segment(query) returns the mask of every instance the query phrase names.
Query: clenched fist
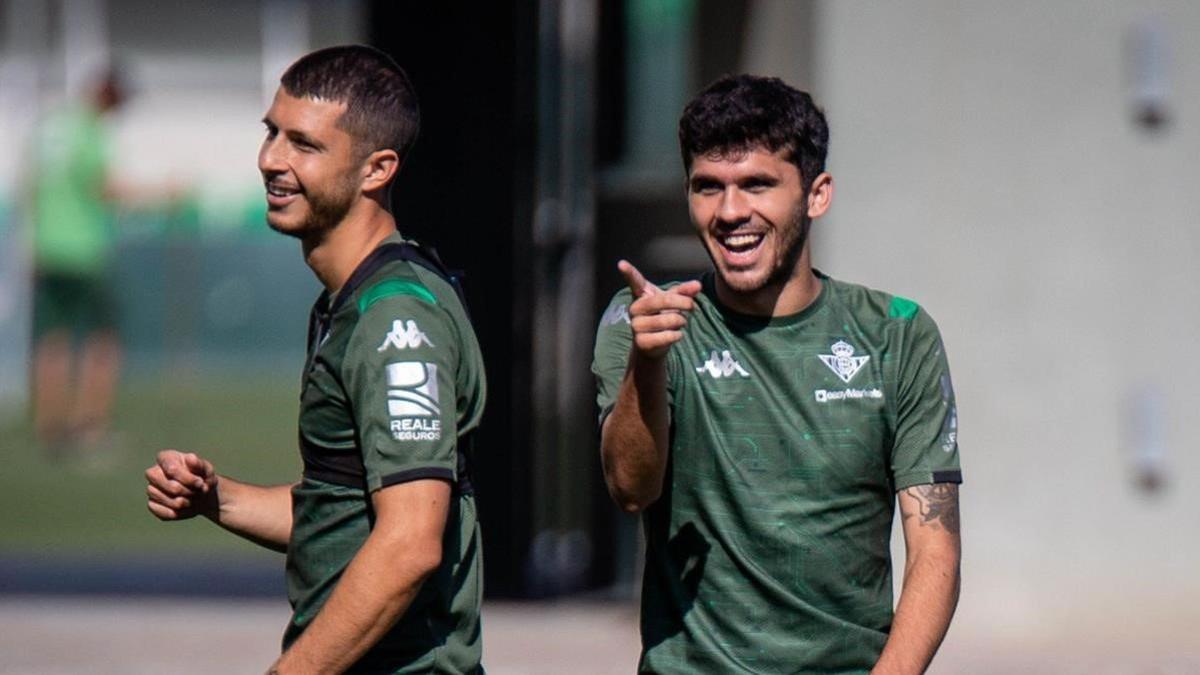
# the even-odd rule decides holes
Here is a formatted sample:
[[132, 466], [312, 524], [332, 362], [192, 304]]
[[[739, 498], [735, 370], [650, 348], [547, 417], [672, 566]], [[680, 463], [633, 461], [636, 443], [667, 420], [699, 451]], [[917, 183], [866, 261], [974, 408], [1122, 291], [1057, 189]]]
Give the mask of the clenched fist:
[[215, 516], [218, 508], [217, 493], [217, 476], [211, 463], [193, 453], [184, 453], [174, 450], [163, 450], [157, 455], [155, 464], [146, 470], [148, 505], [149, 511], [161, 520], [174, 520], [190, 518], [198, 515]]

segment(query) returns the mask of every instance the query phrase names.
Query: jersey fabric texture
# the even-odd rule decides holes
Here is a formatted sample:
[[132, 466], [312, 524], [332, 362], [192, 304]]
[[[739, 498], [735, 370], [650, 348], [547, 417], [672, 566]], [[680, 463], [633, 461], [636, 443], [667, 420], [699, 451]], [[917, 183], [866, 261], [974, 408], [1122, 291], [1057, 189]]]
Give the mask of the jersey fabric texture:
[[34, 158], [36, 173], [33, 186], [34, 256], [35, 267], [40, 271], [51, 271], [79, 276], [99, 276], [106, 270], [112, 254], [113, 236], [110, 214], [103, 197], [110, 154], [109, 133], [100, 116], [87, 107], [71, 107], [53, 113], [40, 125], [35, 135]]
[[[672, 421], [669, 462], [662, 495], [644, 514], [647, 548], [641, 612], [642, 673], [865, 673], [874, 665], [886, 641], [893, 615], [890, 540], [896, 491], [917, 484], [960, 481], [954, 396], [941, 339], [933, 320], [912, 301], [823, 276], [819, 298], [797, 315], [769, 318], [740, 315], [718, 303], [712, 272], [705, 275], [682, 340], [667, 353], [668, 396]], [[627, 364], [632, 339], [628, 315], [631, 293], [624, 289], [611, 301], [598, 330], [593, 367], [602, 419], [611, 411]]]
[[319, 611], [373, 526], [370, 492], [416, 479], [441, 479], [455, 486], [443, 541], [443, 560], [398, 623], [351, 670], [366, 673], [480, 673], [481, 544], [474, 499], [467, 476], [464, 444], [481, 419], [486, 389], [481, 353], [464, 307], [450, 282], [424, 266], [386, 254], [404, 241], [397, 233], [364, 260], [335, 299], [323, 292], [311, 315], [308, 355], [302, 386], [299, 439], [304, 465], [304, 478], [293, 490], [293, 527], [287, 558], [288, 594], [295, 612], [283, 640], [285, 649], [302, 633]]

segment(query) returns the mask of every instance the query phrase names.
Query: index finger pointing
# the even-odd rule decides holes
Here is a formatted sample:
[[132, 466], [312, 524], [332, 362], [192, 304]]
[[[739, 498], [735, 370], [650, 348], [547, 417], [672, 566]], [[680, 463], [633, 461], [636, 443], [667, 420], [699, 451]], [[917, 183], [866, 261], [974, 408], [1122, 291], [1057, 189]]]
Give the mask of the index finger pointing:
[[657, 287], [647, 281], [640, 271], [634, 265], [623, 259], [618, 262], [618, 269], [626, 279], [627, 284], [631, 291], [635, 299], [645, 294], [647, 290], [657, 290]]

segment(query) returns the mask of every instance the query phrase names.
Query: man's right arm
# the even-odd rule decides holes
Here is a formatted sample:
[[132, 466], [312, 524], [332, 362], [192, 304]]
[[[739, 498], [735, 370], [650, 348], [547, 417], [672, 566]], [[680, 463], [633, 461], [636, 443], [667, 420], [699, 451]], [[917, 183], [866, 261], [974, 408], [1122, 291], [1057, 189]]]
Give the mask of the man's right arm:
[[244, 483], [216, 473], [211, 463], [192, 453], [164, 450], [158, 454], [155, 464], [146, 470], [148, 509], [162, 521], [179, 520], [201, 515], [233, 533], [272, 550], [286, 552], [292, 525], [291, 496], [292, 485], [260, 486]]
[[612, 497], [624, 511], [633, 513], [642, 510], [657, 500], [661, 493], [667, 464], [669, 427], [666, 357], [671, 345], [682, 339], [688, 313], [694, 308], [694, 297], [701, 289], [698, 281], [690, 281], [667, 290], [659, 289], [648, 282], [629, 262], [621, 261], [618, 266], [628, 284], [633, 296], [629, 311], [632, 340], [627, 366], [611, 412], [604, 420], [601, 432], [601, 450], [604, 473]]
[[634, 514], [657, 500], [660, 495], [666, 468], [668, 427], [665, 359], [642, 358], [635, 349], [630, 352], [629, 363], [612, 410], [604, 421], [601, 432], [601, 450], [604, 473], [611, 496], [623, 510]]

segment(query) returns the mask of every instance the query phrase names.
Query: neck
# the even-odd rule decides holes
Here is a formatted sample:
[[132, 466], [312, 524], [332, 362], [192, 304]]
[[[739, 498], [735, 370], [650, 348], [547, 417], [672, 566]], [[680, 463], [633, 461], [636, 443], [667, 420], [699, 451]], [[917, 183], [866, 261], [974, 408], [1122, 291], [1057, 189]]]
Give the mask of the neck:
[[302, 241], [305, 261], [332, 297], [343, 287], [359, 264], [385, 239], [396, 231], [396, 224], [393, 216], [373, 201], [360, 200], [335, 227]]
[[737, 312], [754, 316], [775, 317], [792, 315], [804, 310], [816, 300], [822, 290], [822, 281], [813, 272], [808, 244], [806, 243], [789, 276], [782, 280], [769, 283], [756, 291], [742, 292], [730, 288], [719, 274], [715, 275], [715, 286], [718, 297], [723, 304]]

